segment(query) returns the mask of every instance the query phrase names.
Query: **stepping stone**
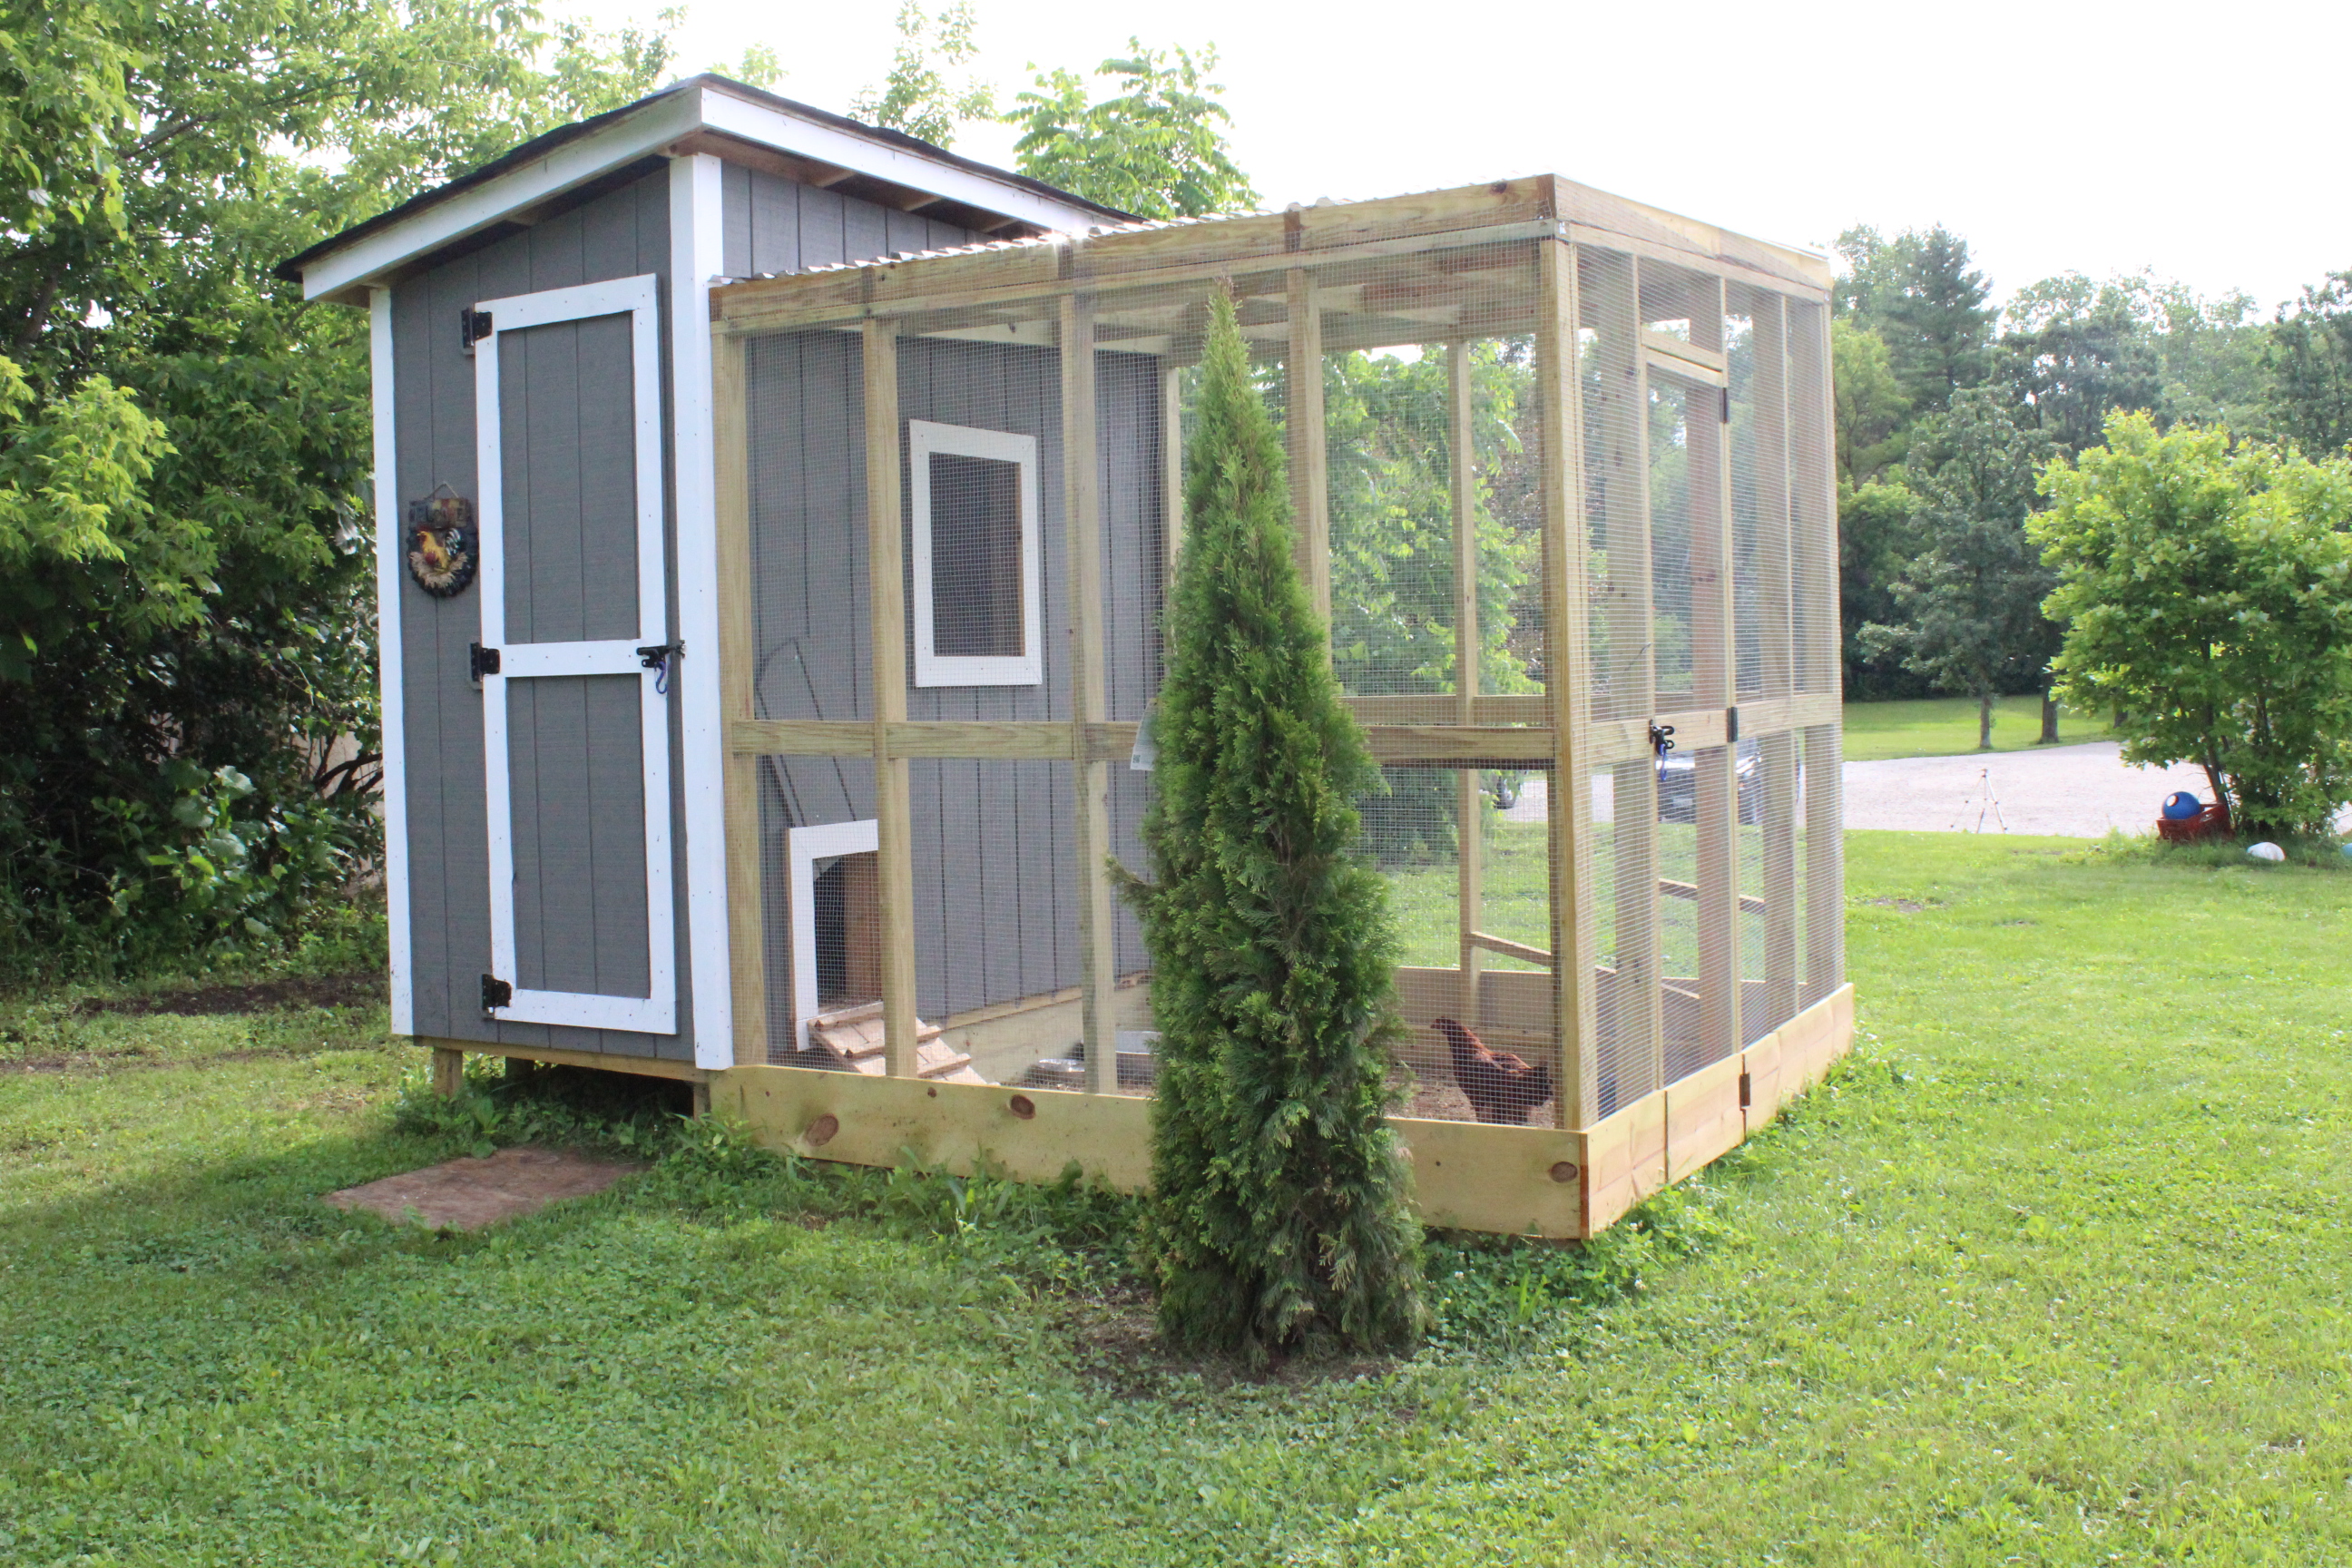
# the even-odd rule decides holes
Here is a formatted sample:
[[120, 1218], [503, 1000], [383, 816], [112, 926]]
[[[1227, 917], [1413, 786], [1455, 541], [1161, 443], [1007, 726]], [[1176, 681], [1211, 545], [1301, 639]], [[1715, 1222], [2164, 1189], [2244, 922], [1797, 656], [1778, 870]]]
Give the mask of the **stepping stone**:
[[577, 1153], [518, 1146], [502, 1149], [487, 1158], [459, 1157], [437, 1165], [328, 1194], [323, 1201], [343, 1210], [363, 1209], [394, 1223], [416, 1223], [434, 1228], [472, 1230], [539, 1210], [556, 1201], [599, 1193], [624, 1176], [646, 1169], [644, 1164], [599, 1160]]

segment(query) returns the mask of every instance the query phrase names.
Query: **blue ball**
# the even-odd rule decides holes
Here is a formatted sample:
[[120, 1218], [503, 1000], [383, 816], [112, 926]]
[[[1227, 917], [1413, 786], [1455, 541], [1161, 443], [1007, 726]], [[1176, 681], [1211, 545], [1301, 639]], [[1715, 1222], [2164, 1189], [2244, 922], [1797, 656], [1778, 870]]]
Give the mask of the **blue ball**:
[[2186, 791], [2175, 793], [2167, 797], [2161, 807], [2162, 816], [2168, 820], [2189, 820], [2199, 816], [2204, 808], [2202, 802], [2193, 795]]
[[2340, 846], [2340, 852], [2348, 859], [2352, 859], [2352, 840]]

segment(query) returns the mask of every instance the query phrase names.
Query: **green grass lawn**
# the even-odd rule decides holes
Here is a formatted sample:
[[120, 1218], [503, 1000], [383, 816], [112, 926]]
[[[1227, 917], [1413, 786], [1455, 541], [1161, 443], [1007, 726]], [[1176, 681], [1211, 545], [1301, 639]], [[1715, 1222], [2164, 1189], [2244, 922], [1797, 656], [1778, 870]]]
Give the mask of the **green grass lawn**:
[[[1975, 700], [1964, 698], [1846, 702], [1843, 709], [1844, 758], [1854, 762], [1977, 752], [1980, 711]], [[1996, 700], [1991, 750], [1998, 752], [2027, 750], [2037, 744], [2041, 731], [2041, 699], [2030, 694]], [[2070, 744], [2115, 738], [2105, 715], [2091, 716], [2063, 710], [2060, 724], [2061, 743]]]
[[[1104, 1256], [1056, 1245], [1084, 1205], [917, 1179], [841, 1181], [749, 1162], [706, 1137], [614, 1191], [472, 1237], [422, 1236], [324, 1208], [315, 1194], [455, 1152], [470, 1137], [395, 1131], [392, 1104], [404, 1058], [373, 1044], [380, 1011], [140, 1022], [0, 1011], [0, 1559], [20, 1564], [1227, 1563], [1933, 1564], [2341, 1562], [2352, 1557], [2352, 1242], [2338, 1108], [2352, 1091], [2343, 944], [2352, 874], [2100, 857], [2064, 841], [1856, 833], [1850, 837], [1852, 965], [1864, 1029], [1855, 1060], [1778, 1127], [1592, 1251], [1445, 1249], [1446, 1342], [1414, 1364], [1240, 1381], [1167, 1364], [1141, 1349]], [[161, 1059], [89, 1057], [172, 1037]], [[1576, 1288], [1588, 1264], [1635, 1289]]]

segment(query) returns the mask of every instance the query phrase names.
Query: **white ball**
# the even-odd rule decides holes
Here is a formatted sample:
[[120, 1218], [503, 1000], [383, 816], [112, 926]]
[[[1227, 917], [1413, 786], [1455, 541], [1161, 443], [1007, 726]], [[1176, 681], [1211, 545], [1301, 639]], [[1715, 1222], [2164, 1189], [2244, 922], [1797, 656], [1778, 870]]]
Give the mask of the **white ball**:
[[2247, 851], [2249, 858], [2264, 863], [2281, 863], [2286, 858], [2284, 851], [2276, 844], [2265, 841], [2250, 846]]

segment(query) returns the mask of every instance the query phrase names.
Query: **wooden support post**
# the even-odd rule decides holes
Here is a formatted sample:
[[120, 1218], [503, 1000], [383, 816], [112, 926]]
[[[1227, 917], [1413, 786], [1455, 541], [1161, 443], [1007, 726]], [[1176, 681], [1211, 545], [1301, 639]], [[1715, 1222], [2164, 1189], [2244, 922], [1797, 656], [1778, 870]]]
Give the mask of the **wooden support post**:
[[[713, 366], [716, 548], [719, 563], [721, 710], [725, 722], [756, 718], [751, 681], [754, 668], [748, 479], [748, 416], [743, 338], [714, 333]], [[724, 812], [734, 1062], [738, 1065], [765, 1063], [769, 1048], [763, 918], [764, 880], [759, 792], [760, 759], [728, 755], [724, 764]]]
[[432, 1091], [440, 1097], [455, 1099], [463, 1087], [464, 1052], [459, 1049], [436, 1047], [433, 1049], [430, 1072]]
[[1293, 508], [1299, 563], [1328, 637], [1332, 615], [1329, 555], [1328, 457], [1322, 362], [1322, 321], [1311, 272], [1297, 268], [1288, 273], [1287, 300], [1289, 338], [1286, 372], [1286, 426], [1288, 437]]
[[[1737, 658], [1733, 584], [1735, 572], [1728, 463], [1728, 396], [1721, 388], [1694, 385], [1685, 399], [1691, 538], [1691, 597], [1694, 690], [1696, 707], [1729, 709], [1737, 704]], [[1700, 1064], [1719, 1061], [1740, 1047], [1739, 1002], [1737, 745], [1727, 743], [1694, 753], [1695, 838], [1698, 895]], [[1688, 314], [1693, 345], [1721, 353], [1726, 301], [1720, 279], [1706, 279], [1689, 285]]]
[[1076, 850], [1078, 859], [1082, 1015], [1087, 1089], [1094, 1094], [1117, 1090], [1116, 970], [1117, 935], [1109, 879], [1108, 762], [1088, 758], [1084, 728], [1107, 718], [1102, 616], [1101, 534], [1095, 353], [1088, 300], [1066, 295], [1060, 311], [1060, 383], [1072, 663], [1073, 764], [1076, 776]]
[[872, 677], [881, 978], [887, 1073], [896, 1078], [918, 1075], [915, 946], [908, 763], [889, 754], [888, 726], [907, 717], [907, 692], [901, 436], [898, 385], [898, 326], [874, 320], [862, 327]]
[[[1478, 616], [1477, 475], [1475, 470], [1471, 343], [1459, 339], [1451, 345], [1449, 362], [1451, 409], [1449, 430], [1454, 549], [1454, 577], [1456, 723], [1474, 726], [1480, 685], [1481, 642]], [[1457, 1016], [1475, 1029], [1481, 1023], [1480, 977], [1485, 952], [1477, 941], [1483, 909], [1483, 804], [1477, 770], [1463, 769], [1457, 774], [1458, 957], [1461, 988]]]
[[1597, 1013], [1589, 765], [1591, 703], [1580, 377], [1575, 362], [1580, 316], [1576, 248], [1564, 241], [1538, 241], [1539, 300], [1535, 342], [1540, 426], [1539, 474], [1547, 688], [1555, 747], [1549, 815], [1551, 951], [1555, 956], [1552, 1025], [1559, 1047], [1557, 1118], [1559, 1126], [1582, 1129], [1597, 1120]]
[[[1831, 385], [1827, 310], [1819, 305], [1798, 301], [1789, 306], [1792, 537], [1798, 593], [1805, 596], [1803, 617], [1798, 621], [1797, 658], [1800, 689], [1835, 695], [1842, 688], [1834, 477], [1829, 458], [1831, 437]], [[1842, 768], [1841, 728], [1824, 724], [1807, 731], [1805, 741], [1806, 887], [1804, 1003], [1811, 1006], [1844, 984]]]
[[1183, 500], [1182, 368], [1172, 361], [1163, 362], [1160, 377], [1163, 539], [1162, 556], [1163, 603], [1172, 593], [1184, 530]]
[[[1641, 337], [1637, 257], [1585, 247], [1580, 251], [1580, 281], [1585, 313], [1595, 331], [1595, 389], [1602, 405], [1593, 413], [1606, 563], [1611, 699], [1607, 718], [1646, 725], [1656, 717], [1653, 563], [1648, 499], [1648, 389]], [[1613, 1104], [1625, 1105], [1663, 1086], [1664, 1069], [1656, 767], [1646, 745], [1640, 755], [1613, 764], [1612, 828], [1615, 969], [1609, 1016], [1620, 1044]]]
[[[1790, 566], [1787, 333], [1780, 296], [1754, 289], [1749, 294], [1753, 364], [1751, 398], [1758, 539], [1756, 560], [1760, 694], [1768, 698], [1786, 698], [1794, 691], [1791, 653], [1793, 588]], [[1798, 1011], [1796, 831], [1798, 736], [1786, 732], [1764, 736], [1759, 742], [1760, 827], [1765, 927], [1763, 1026], [1779, 1026]]]

